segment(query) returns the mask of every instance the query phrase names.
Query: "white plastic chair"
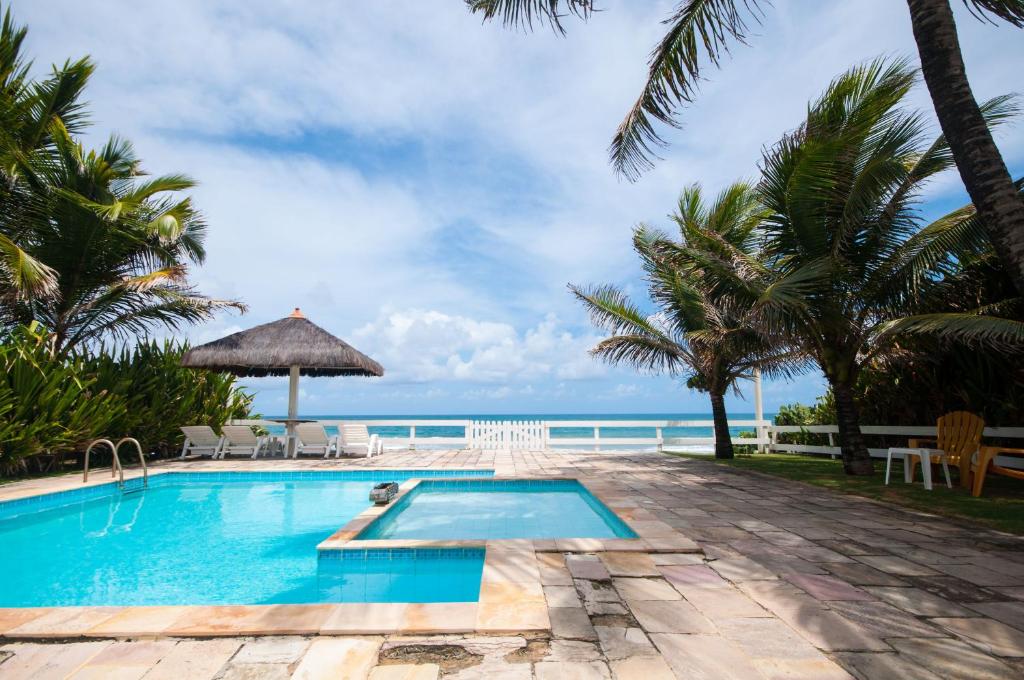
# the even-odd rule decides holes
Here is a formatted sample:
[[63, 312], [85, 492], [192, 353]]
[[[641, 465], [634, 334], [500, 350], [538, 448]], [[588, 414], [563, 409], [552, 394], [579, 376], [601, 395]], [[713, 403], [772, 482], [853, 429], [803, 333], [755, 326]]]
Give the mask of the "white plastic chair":
[[377, 434], [369, 435], [366, 424], [343, 424], [339, 426], [340, 437], [336, 455], [362, 453], [368, 458], [383, 452], [383, 444]]
[[249, 426], [235, 425], [237, 426], [225, 425], [222, 429], [224, 441], [221, 447], [219, 457], [223, 459], [227, 455], [248, 455], [255, 460], [263, 447], [264, 441], [263, 437], [258, 437]]
[[299, 454], [322, 454], [324, 458], [328, 458], [332, 450], [337, 451], [338, 447], [338, 436], [329, 436], [323, 426], [318, 423], [301, 423], [296, 425], [295, 430], [297, 439], [295, 453], [296, 458]]
[[202, 456], [218, 457], [223, 443], [223, 438], [215, 433], [212, 427], [206, 426], [182, 426], [181, 431], [186, 435], [180, 458], [185, 458], [186, 454], [193, 453]]

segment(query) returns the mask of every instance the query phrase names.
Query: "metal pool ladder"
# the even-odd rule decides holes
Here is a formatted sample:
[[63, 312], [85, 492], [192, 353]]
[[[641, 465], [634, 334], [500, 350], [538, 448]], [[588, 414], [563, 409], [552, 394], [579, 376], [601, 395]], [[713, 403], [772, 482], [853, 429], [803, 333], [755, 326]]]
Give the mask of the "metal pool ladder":
[[123, 469], [119, 455], [119, 449], [121, 445], [129, 442], [134, 444], [139, 456], [143, 471], [143, 488], [148, 487], [148, 469], [140, 443], [135, 438], [124, 437], [115, 444], [108, 439], [98, 439], [91, 442], [85, 453], [83, 477], [83, 483], [88, 482], [90, 452], [95, 446], [103, 444], [110, 448], [112, 452], [112, 476], [119, 475], [118, 487], [123, 491], [125, 487]]

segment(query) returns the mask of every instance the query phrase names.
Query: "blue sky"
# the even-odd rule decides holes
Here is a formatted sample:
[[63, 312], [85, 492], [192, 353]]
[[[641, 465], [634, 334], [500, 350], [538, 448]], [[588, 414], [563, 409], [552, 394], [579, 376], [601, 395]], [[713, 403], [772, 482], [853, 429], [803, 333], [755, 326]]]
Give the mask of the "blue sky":
[[[150, 172], [186, 172], [201, 182], [194, 198], [209, 219], [208, 260], [192, 277], [206, 294], [243, 299], [251, 309], [244, 317], [228, 315], [183, 334], [196, 343], [284, 316], [299, 305], [312, 320], [381, 361], [388, 371], [384, 380], [305, 379], [299, 408], [306, 413], [706, 412], [706, 398], [672, 381], [597, 364], [586, 353], [599, 337], [565, 289], [567, 283], [615, 283], [642, 297], [639, 267], [630, 249], [630, 230], [638, 221], [664, 225], [681, 186], [699, 181], [712, 193], [737, 178], [755, 178], [761, 149], [799, 122], [808, 102], [841, 70], [880, 55], [915, 56], [905, 4], [888, 0], [777, 0], [748, 47], [738, 46], [720, 71], [710, 71], [697, 103], [685, 111], [663, 162], [634, 185], [617, 179], [605, 161], [608, 140], [642, 84], [646, 59], [674, 2], [606, 0], [588, 26], [570, 22], [568, 37], [505, 31], [467, 14], [460, 0], [308, 4], [280, 1], [182, 0], [166, 3], [14, 0], [13, 10], [30, 28], [28, 48], [40, 67], [90, 53], [99, 66], [89, 94], [95, 121], [91, 144], [116, 131], [134, 141]], [[954, 3], [972, 84], [979, 99], [1024, 88], [1024, 39], [1012, 27], [980, 24]], [[767, 384], [766, 408], [819, 395], [824, 381], [813, 372], [792, 382]], [[934, 214], [965, 201], [955, 172], [931, 185], [924, 210]], [[282, 379], [249, 380], [264, 414], [285, 411], [286, 383]], [[1016, 175], [1024, 174], [1024, 139], [1017, 125], [997, 140]], [[931, 111], [923, 86], [913, 95], [914, 104]], [[729, 407], [748, 412], [751, 403], [734, 397]]]

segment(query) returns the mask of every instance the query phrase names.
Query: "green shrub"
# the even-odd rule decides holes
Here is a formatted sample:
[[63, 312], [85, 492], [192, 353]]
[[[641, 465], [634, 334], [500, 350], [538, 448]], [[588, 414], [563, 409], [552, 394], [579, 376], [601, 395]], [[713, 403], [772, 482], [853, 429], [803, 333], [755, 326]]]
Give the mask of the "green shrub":
[[116, 350], [103, 350], [85, 359], [87, 370], [95, 377], [97, 386], [121, 397], [126, 405], [125, 412], [109, 426], [113, 437], [131, 436], [139, 440], [145, 451], [165, 456], [179, 450], [184, 440], [179, 426], [191, 424], [209, 425], [217, 429], [231, 419], [250, 417], [253, 396], [240, 390], [233, 375], [182, 368], [181, 358], [188, 345], [166, 341], [159, 345], [155, 340]]
[[[836, 424], [836, 416], [831, 391], [818, 398], [813, 405], [793, 404], [780, 406], [774, 420], [776, 425], [798, 426]], [[777, 437], [777, 443], [805, 445], [828, 445], [828, 434], [811, 433], [803, 431], [796, 433], [780, 433]]]
[[112, 424], [124, 416], [126, 408], [123, 400], [97, 385], [95, 377], [89, 374], [81, 358], [55, 358], [51, 352], [47, 333], [34, 323], [29, 326], [15, 328], [0, 346], [0, 363], [4, 376], [0, 383], [0, 474], [7, 475], [27, 470], [33, 457], [56, 456], [82, 448], [90, 440], [108, 432]]
[[[145, 452], [164, 456], [175, 453], [182, 446], [181, 424], [205, 424], [218, 428], [230, 419], [249, 417], [253, 396], [240, 390], [233, 376], [184, 368], [179, 363], [187, 346], [170, 342], [142, 342], [135, 346], [58, 356], [53, 355], [50, 335], [35, 323], [13, 329], [0, 344], [0, 364], [5, 376], [0, 382], [0, 475], [11, 475], [33, 470], [44, 471], [46, 463], [70, 453], [82, 453], [91, 440], [102, 437], [116, 440], [127, 435], [138, 439]], [[97, 464], [110, 460], [105, 450], [96, 457]]]

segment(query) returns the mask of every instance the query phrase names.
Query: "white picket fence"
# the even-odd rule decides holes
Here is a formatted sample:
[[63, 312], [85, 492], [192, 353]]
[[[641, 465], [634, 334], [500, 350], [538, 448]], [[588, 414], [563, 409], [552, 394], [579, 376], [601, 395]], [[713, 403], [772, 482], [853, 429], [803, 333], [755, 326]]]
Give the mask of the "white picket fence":
[[467, 432], [468, 448], [486, 450], [542, 450], [546, 448], [546, 430], [544, 421], [513, 421], [484, 420], [471, 422]]

